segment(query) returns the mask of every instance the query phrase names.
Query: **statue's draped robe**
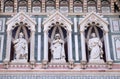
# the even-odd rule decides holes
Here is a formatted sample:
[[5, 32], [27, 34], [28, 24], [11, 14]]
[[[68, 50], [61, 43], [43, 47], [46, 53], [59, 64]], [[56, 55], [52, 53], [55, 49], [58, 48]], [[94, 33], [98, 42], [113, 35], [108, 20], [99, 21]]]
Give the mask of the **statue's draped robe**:
[[64, 46], [64, 41], [60, 39], [56, 39], [58, 40], [53, 40], [52, 44], [51, 45], [51, 49], [53, 57], [53, 59], [61, 59], [65, 57]]
[[92, 38], [90, 39], [89, 39], [88, 43], [88, 47], [91, 52], [90, 53], [90, 59], [100, 59], [100, 55], [102, 52], [102, 43], [100, 39], [98, 38]]
[[21, 54], [22, 56], [26, 54], [28, 54], [28, 48], [27, 41], [23, 38], [18, 38], [20, 39], [16, 39], [14, 42], [13, 41], [15, 50], [16, 58], [20, 58], [19, 57]]

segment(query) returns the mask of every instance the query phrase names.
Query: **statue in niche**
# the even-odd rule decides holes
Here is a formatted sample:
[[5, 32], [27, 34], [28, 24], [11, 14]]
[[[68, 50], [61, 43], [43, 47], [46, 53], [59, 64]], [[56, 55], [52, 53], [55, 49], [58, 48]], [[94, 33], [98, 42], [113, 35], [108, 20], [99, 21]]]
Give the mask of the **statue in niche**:
[[52, 58], [51, 62], [57, 62], [57, 64], [59, 60], [62, 64], [62, 61], [66, 62], [65, 61], [65, 56], [64, 45], [64, 41], [60, 38], [60, 34], [55, 34], [55, 37], [51, 44], [51, 49], [50, 47], [51, 50]]
[[28, 45], [26, 39], [23, 38], [24, 36], [22, 32], [19, 33], [19, 38], [13, 41], [15, 52], [15, 56], [16, 60], [24, 60], [22, 59], [27, 60], [28, 58]]
[[[89, 62], [94, 62], [92, 63], [97, 62], [100, 63], [98, 62], [103, 62], [103, 59], [99, 59], [103, 57], [103, 45], [101, 41], [98, 37], [97, 38], [95, 33], [93, 33], [91, 34], [92, 38], [90, 40], [89, 38], [88, 44], [88, 48], [90, 52], [90, 57]], [[100, 61], [94, 61], [96, 60], [102, 60]]]

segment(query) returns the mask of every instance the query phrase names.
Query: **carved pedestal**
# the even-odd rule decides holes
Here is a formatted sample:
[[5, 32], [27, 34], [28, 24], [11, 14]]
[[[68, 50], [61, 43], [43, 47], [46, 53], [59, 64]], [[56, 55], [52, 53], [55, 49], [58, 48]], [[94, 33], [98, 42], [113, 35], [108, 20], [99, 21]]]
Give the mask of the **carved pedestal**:
[[113, 61], [107, 61], [108, 68], [111, 69], [112, 69]]
[[4, 61], [4, 68], [7, 69], [8, 69], [9, 65], [9, 62], [4, 60], [3, 63]]
[[69, 62], [69, 68], [72, 69], [74, 68], [74, 61], [72, 60], [70, 61]]
[[81, 61], [81, 68], [84, 69], [86, 68], [87, 61]]
[[48, 61], [47, 60], [43, 60], [42, 64], [42, 68], [46, 69], [48, 66]]

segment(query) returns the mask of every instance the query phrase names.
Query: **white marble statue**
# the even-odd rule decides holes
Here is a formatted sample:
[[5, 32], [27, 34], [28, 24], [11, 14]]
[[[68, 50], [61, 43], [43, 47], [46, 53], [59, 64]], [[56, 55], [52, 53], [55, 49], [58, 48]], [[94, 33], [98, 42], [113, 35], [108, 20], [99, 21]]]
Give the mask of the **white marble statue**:
[[64, 41], [60, 38], [60, 34], [55, 34], [55, 37], [51, 44], [51, 49], [52, 57], [52, 61], [62, 60], [65, 61], [65, 56], [64, 45]]
[[[93, 33], [91, 34], [92, 38], [89, 39], [88, 44], [88, 48], [90, 52], [90, 57], [89, 62], [94, 62], [92, 63], [96, 62], [100, 63], [98, 62], [104, 62], [102, 61], [104, 60], [99, 58], [103, 56], [103, 45], [101, 41], [98, 37], [96, 37], [95, 33]], [[98, 61], [99, 60], [101, 61]]]
[[13, 41], [15, 52], [15, 59], [18, 60], [23, 60], [23, 59], [27, 60], [28, 58], [28, 45], [27, 41], [22, 37], [24, 36], [22, 32], [20, 33], [19, 34], [19, 38]]

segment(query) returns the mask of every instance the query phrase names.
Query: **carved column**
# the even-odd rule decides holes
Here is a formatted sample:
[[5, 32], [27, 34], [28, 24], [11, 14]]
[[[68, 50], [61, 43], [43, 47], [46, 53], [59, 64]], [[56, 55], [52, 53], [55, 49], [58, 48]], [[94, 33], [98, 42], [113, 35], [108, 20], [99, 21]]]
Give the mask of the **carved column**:
[[[11, 35], [12, 37], [11, 32], [9, 29], [7, 32], [7, 40], [6, 51], [6, 55], [4, 61], [5, 67], [8, 68], [7, 66], [8, 66], [10, 59], [10, 55], [11, 43]], [[9, 26], [8, 25], [8, 27], [9, 27]]]
[[83, 7], [85, 14], [87, 11], [87, 0], [84, 0], [83, 3]]
[[97, 0], [97, 8], [99, 13], [101, 13], [101, 0]]
[[45, 10], [45, 0], [42, 0], [42, 11], [44, 14]]
[[43, 64], [43, 68], [47, 68], [48, 58], [48, 31], [44, 30], [44, 55]]
[[73, 59], [72, 48], [72, 42], [71, 31], [69, 31], [68, 34], [68, 54], [69, 66], [71, 68], [73, 68], [73, 63], [74, 63]]
[[1, 12], [3, 12], [4, 8], [4, 0], [1, 0]]
[[85, 41], [85, 36], [83, 31], [80, 32], [81, 36], [81, 44], [82, 56], [81, 64], [83, 65], [82, 68], [85, 68], [85, 66], [87, 62], [86, 58], [86, 54]]
[[111, 12], [114, 13], [114, 0], [111, 0]]
[[59, 9], [59, 0], [56, 0], [56, 9]]
[[113, 62], [112, 58], [111, 60], [110, 52], [109, 41], [108, 32], [106, 32], [104, 37], [105, 39], [105, 43], [106, 55], [106, 59], [107, 63], [109, 66], [110, 69]]
[[17, 0], [14, 0], [14, 12], [17, 12], [17, 7], [18, 3], [17, 5]]
[[34, 53], [35, 43], [34, 45], [35, 39], [35, 31], [33, 29], [31, 32], [30, 45], [30, 61], [31, 65], [34, 65], [35, 64]]
[[28, 12], [31, 12], [31, 0], [28, 0]]
[[73, 13], [73, 0], [70, 0], [70, 6], [69, 4], [70, 8], [70, 13]]

